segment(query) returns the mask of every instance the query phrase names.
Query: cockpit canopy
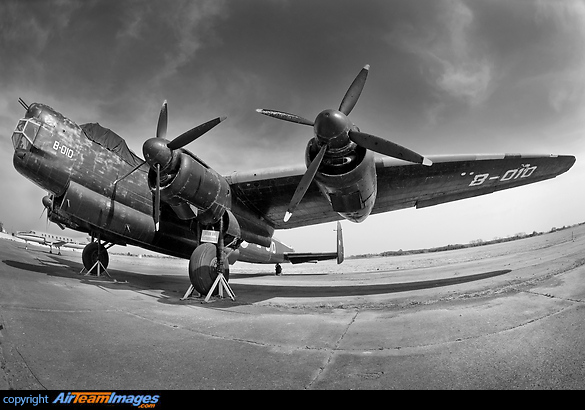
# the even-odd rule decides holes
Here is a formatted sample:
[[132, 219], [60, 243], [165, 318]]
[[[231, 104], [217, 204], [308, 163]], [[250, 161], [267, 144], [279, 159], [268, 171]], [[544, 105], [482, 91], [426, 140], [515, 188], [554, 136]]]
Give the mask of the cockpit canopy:
[[113, 152], [132, 166], [136, 166], [144, 161], [139, 158], [136, 154], [129, 149], [124, 139], [110, 129], [103, 127], [97, 123], [89, 123], [85, 124], [81, 124], [80, 127], [88, 138], [105, 148]]
[[12, 142], [15, 150], [29, 150], [33, 145], [41, 125], [39, 121], [33, 118], [24, 118], [19, 121], [12, 135]]

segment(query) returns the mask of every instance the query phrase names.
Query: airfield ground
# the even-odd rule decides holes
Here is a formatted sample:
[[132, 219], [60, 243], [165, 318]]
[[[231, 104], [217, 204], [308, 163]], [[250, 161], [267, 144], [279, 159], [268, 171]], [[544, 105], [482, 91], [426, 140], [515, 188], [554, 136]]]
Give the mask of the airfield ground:
[[231, 267], [230, 283], [237, 297], [236, 302], [226, 299], [206, 304], [199, 299], [180, 301], [189, 285], [186, 260], [111, 256], [109, 272], [118, 282], [81, 275], [81, 253], [63, 250], [61, 256], [49, 253], [48, 248], [0, 239], [0, 389], [464, 389], [585, 389], [585, 226], [511, 242], [445, 252], [382, 258], [347, 260], [340, 266], [332, 262], [284, 267], [284, 276], [273, 276], [274, 267], [238, 263]]

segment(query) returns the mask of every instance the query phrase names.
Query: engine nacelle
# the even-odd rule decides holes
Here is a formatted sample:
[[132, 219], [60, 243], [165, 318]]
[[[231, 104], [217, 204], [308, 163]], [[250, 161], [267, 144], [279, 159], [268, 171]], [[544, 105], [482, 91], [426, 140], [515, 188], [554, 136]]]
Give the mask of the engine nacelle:
[[223, 233], [228, 239], [228, 240], [240, 238], [242, 237], [242, 234], [239, 222], [235, 216], [230, 210], [226, 210], [223, 216]]
[[[212, 169], [203, 164], [190, 155], [182, 152], [179, 155], [179, 161], [178, 171], [161, 176], [161, 199], [169, 203], [186, 202], [195, 208], [194, 215], [202, 225], [212, 225], [218, 222], [231, 205], [231, 191], [229, 185], [225, 179]], [[149, 186], [152, 191], [156, 185], [156, 174], [151, 170], [149, 174]]]
[[[344, 218], [354, 222], [360, 222], [366, 219], [371, 212], [375, 203], [377, 191], [377, 183], [374, 154], [370, 151], [358, 146], [351, 142], [345, 147], [336, 150], [329, 148], [314, 179], [321, 191], [329, 201], [334, 211]], [[319, 149], [314, 138], [308, 145], [306, 151], [306, 160], [308, 164], [312, 161]]]

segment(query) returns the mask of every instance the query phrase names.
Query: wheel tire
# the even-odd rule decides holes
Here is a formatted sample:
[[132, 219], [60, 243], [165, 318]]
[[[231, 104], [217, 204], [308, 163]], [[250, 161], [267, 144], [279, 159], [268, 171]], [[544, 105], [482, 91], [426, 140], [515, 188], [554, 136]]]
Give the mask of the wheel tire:
[[[98, 259], [98, 248], [100, 245], [96, 242], [92, 242], [85, 246], [82, 253], [82, 261], [84, 266], [86, 270], [92, 274], [97, 274], [97, 267], [94, 267]], [[100, 250], [99, 255], [101, 263], [106, 270], [109, 263], [109, 256], [107, 250], [102, 246]]]
[[[216, 245], [209, 243], [204, 243], [196, 248], [191, 255], [189, 266], [189, 274], [190, 280], [195, 289], [202, 295], [207, 295], [217, 277], [217, 273], [216, 269], [217, 265], [217, 254]], [[223, 274], [226, 280], [229, 281], [229, 265], [227, 259], [224, 254], [223, 263], [224, 270]], [[219, 286], [214, 290], [213, 295], [217, 295]]]

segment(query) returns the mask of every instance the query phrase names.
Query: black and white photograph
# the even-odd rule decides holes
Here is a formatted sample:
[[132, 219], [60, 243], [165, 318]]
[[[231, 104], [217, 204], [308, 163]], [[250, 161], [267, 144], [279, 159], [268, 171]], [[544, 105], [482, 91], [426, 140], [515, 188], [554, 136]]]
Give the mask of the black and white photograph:
[[0, 1], [0, 386], [3, 404], [14, 406], [122, 404], [151, 409], [170, 403], [173, 391], [234, 390], [585, 390], [585, 9], [583, 0], [5, 0]]

